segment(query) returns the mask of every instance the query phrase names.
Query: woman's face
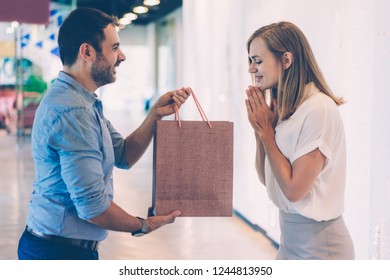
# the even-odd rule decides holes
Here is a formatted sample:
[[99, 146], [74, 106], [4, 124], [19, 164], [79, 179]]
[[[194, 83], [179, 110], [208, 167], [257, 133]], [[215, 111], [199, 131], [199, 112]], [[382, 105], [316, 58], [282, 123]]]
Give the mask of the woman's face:
[[256, 37], [251, 43], [249, 49], [249, 59], [250, 63], [248, 71], [254, 76], [255, 85], [259, 87], [262, 90], [273, 88], [277, 88], [279, 80], [279, 73], [281, 69], [281, 64], [269, 50], [264, 42], [260, 37]]

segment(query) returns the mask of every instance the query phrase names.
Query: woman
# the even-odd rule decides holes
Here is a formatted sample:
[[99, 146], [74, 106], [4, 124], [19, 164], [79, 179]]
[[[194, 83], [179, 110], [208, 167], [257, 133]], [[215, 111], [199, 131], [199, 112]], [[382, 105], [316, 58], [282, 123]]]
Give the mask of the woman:
[[[354, 249], [352, 240], [342, 217], [344, 198], [346, 171], [346, 153], [344, 129], [337, 106], [343, 104], [343, 100], [333, 95], [323, 78], [307, 40], [302, 32], [290, 22], [281, 22], [262, 27], [254, 32], [248, 41], [249, 71], [253, 76], [256, 86], [249, 86], [246, 91], [247, 95], [246, 104], [249, 121], [255, 130], [256, 144], [256, 169], [261, 182], [266, 186], [269, 197], [280, 210], [281, 241], [276, 259], [354, 259]], [[270, 90], [270, 102], [265, 99], [265, 92]]]

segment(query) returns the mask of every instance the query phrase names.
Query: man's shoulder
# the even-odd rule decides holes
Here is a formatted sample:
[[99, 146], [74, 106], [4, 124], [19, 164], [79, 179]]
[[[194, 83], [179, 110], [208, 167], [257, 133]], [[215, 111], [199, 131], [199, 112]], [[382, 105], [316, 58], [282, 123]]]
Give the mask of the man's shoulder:
[[87, 116], [94, 115], [92, 105], [81, 98], [76, 91], [61, 85], [53, 85], [47, 92], [44, 97], [41, 101], [39, 106], [36, 112], [36, 119], [35, 123], [48, 124], [51, 126], [59, 120], [62, 119], [71, 119], [76, 123], [80, 118], [82, 119]]
[[44, 97], [42, 101], [44, 103], [51, 108], [57, 110], [61, 111], [65, 111], [80, 108], [90, 109], [92, 105], [84, 100], [80, 94], [74, 89], [65, 85], [61, 84], [54, 84], [48, 91]]

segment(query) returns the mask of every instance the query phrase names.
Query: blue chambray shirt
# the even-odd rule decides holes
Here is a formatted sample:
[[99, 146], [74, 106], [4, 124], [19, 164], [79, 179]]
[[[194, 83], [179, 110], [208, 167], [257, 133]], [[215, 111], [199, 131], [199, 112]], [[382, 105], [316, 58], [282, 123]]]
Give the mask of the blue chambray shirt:
[[27, 222], [28, 226], [43, 233], [57, 235], [65, 237], [90, 240], [103, 240], [107, 234], [107, 230], [86, 221], [97, 216], [107, 210], [113, 197], [113, 166], [124, 169], [129, 168], [125, 158], [125, 144], [123, 138], [103, 115], [102, 103], [95, 94], [88, 91], [67, 74], [60, 72], [58, 78], [43, 98], [36, 112], [32, 133], [32, 153], [35, 169], [35, 178]]

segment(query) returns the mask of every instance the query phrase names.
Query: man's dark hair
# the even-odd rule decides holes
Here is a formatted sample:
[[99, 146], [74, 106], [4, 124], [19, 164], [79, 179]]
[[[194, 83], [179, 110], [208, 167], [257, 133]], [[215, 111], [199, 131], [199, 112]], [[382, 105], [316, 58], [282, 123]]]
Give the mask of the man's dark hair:
[[78, 8], [70, 13], [61, 26], [59, 30], [58, 41], [60, 56], [63, 65], [71, 66], [76, 61], [79, 49], [81, 44], [86, 43], [90, 44], [97, 52], [101, 52], [101, 42], [105, 39], [104, 34], [104, 29], [110, 24], [117, 25], [116, 19], [99, 10], [91, 8]]

